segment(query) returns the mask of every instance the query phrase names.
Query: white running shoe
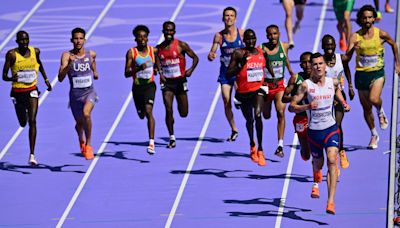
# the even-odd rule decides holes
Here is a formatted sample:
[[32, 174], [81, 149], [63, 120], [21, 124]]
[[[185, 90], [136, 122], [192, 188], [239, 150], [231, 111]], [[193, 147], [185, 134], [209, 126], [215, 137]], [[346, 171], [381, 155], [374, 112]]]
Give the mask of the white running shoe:
[[370, 142], [368, 146], [368, 149], [374, 149], [378, 148], [379, 137], [378, 135], [374, 136], [375, 135], [371, 136]]
[[387, 129], [388, 125], [388, 121], [384, 111], [383, 112], [383, 108], [382, 111], [378, 113], [379, 122], [380, 126], [381, 129], [383, 130]]
[[32, 166], [37, 166], [38, 164], [37, 160], [35, 160], [35, 158], [33, 154], [30, 154], [28, 164]]
[[150, 144], [147, 148], [147, 153], [149, 153], [151, 155], [155, 154], [155, 150], [154, 145]]

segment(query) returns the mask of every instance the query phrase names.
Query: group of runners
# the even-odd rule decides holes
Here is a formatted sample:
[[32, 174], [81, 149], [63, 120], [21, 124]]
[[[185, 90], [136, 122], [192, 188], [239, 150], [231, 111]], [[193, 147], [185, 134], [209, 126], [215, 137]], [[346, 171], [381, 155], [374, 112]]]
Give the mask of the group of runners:
[[[219, 47], [221, 64], [218, 79], [220, 84], [226, 118], [231, 129], [228, 141], [235, 141], [239, 135], [232, 111], [232, 101], [240, 109], [245, 120], [249, 139], [251, 160], [262, 167], [266, 165], [263, 144], [263, 118], [270, 119], [273, 102], [277, 116], [277, 136], [278, 142], [275, 156], [284, 157], [283, 145], [286, 103], [289, 103], [289, 111], [296, 113], [293, 121], [294, 127], [299, 139], [301, 158], [306, 161], [312, 159], [313, 176], [314, 180], [311, 197], [316, 199], [320, 196], [318, 185], [322, 180], [322, 171], [325, 149], [328, 168], [327, 180], [328, 188], [327, 213], [335, 214], [334, 199], [339, 172], [338, 163], [344, 169], [350, 167], [343, 144], [344, 138], [342, 123], [344, 115], [350, 108], [346, 101], [347, 96], [352, 100], [355, 95], [349, 63], [355, 50], [356, 58], [355, 86], [364, 112], [364, 117], [371, 132], [371, 137], [368, 146], [372, 150], [378, 147], [379, 138], [375, 125], [372, 107], [376, 108], [380, 127], [385, 130], [389, 124], [382, 106], [381, 94], [385, 79], [383, 54], [385, 41], [390, 45], [394, 54], [396, 74], [400, 72], [400, 60], [397, 46], [388, 33], [373, 25], [377, 17], [377, 11], [370, 5], [365, 5], [358, 10], [356, 22], [361, 28], [348, 38], [348, 46], [345, 54], [336, 53], [336, 43], [334, 37], [328, 34], [322, 38], [322, 53], [303, 52], [300, 57], [300, 65], [302, 72], [296, 73], [291, 69], [288, 52], [293, 46], [292, 42], [282, 42], [279, 27], [275, 25], [267, 25], [266, 30], [267, 42], [257, 45], [257, 37], [255, 31], [251, 29], [242, 30], [236, 27], [237, 11], [232, 7], [224, 8], [223, 15], [224, 29], [215, 34], [207, 60], [212, 61], [218, 56], [217, 52]], [[133, 79], [132, 94], [139, 119], [147, 119], [149, 142], [147, 149], [148, 154], [154, 154], [155, 123], [152, 111], [156, 92], [156, 84], [155, 75], [158, 74], [166, 112], [165, 119], [169, 135], [168, 149], [176, 147], [176, 140], [174, 130], [173, 102], [176, 98], [178, 111], [181, 117], [187, 117], [188, 111], [187, 78], [191, 76], [199, 61], [198, 57], [187, 43], [175, 38], [176, 26], [173, 21], [165, 21], [162, 26], [164, 41], [154, 47], [148, 45], [149, 28], [144, 25], [137, 25], [132, 32], [137, 45], [126, 52], [125, 77]], [[58, 77], [61, 83], [67, 75], [70, 85], [69, 100], [82, 155], [89, 160], [94, 157], [91, 141], [91, 113], [98, 98], [92, 82], [99, 78], [96, 66], [96, 52], [84, 48], [86, 31], [81, 28], [74, 28], [71, 33], [72, 49], [62, 54]], [[39, 164], [34, 156], [36, 133], [36, 120], [39, 92], [37, 86], [37, 77], [40, 70], [49, 91], [53, 90], [41, 62], [39, 49], [29, 46], [29, 34], [24, 31], [19, 31], [16, 36], [17, 47], [7, 52], [3, 70], [3, 80], [12, 82], [11, 94], [20, 126], [24, 127], [28, 122], [30, 149], [29, 164], [35, 165]], [[191, 67], [186, 66], [186, 55], [191, 59]], [[286, 69], [291, 77], [285, 84]], [[233, 90], [235, 94], [232, 100]]]

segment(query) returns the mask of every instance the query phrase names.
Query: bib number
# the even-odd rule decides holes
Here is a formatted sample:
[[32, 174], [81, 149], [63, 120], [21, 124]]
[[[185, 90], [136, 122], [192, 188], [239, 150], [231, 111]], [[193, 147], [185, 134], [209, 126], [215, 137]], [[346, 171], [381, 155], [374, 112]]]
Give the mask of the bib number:
[[[274, 67], [272, 68], [276, 79], [284, 77], [283, 76], [283, 67], [281, 66], [277, 66], [279, 67]], [[273, 79], [272, 75], [271, 75], [267, 69], [268, 68], [265, 68], [266, 76], [269, 79]]]
[[18, 78], [18, 82], [25, 83], [29, 84], [30, 83], [34, 82], [37, 78], [37, 76], [36, 72], [33, 70], [29, 71], [18, 71], [17, 74]]
[[258, 82], [262, 80], [263, 78], [263, 70], [261, 69], [248, 69], [247, 72], [247, 81], [250, 82]]
[[88, 76], [76, 77], [72, 78], [73, 88], [86, 88], [91, 86], [92, 84], [92, 79], [91, 75], [86, 75]]
[[175, 65], [164, 66], [162, 67], [164, 76], [168, 78], [173, 78], [180, 77], [181, 75], [180, 68], [178, 64], [173, 64]]
[[150, 79], [152, 77], [153, 73], [153, 67], [151, 67], [153, 66], [149, 67], [143, 70], [137, 72], [136, 74], [138, 78], [145, 79]]
[[360, 66], [365, 67], [375, 67], [377, 65], [378, 61], [378, 57], [377, 55], [374, 55], [370, 56], [360, 56], [359, 61]]

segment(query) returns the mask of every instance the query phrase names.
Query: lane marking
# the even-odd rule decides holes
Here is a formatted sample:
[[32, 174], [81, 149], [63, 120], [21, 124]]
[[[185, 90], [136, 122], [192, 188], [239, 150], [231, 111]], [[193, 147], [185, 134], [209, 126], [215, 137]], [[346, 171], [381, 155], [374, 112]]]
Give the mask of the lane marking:
[[[88, 40], [103, 18], [111, 6], [115, 1], [116, 0], [110, 0], [103, 10], [92, 25], [86, 35], [86, 40]], [[19, 127], [8, 142], [5, 147], [1, 150], [0, 155], [0, 160], [3, 158], [9, 149], [24, 129], [23, 127]], [[49, 93], [50, 92], [46, 90], [43, 94], [39, 99], [38, 107], [42, 106], [41, 105], [47, 97]], [[58, 81], [58, 76], [57, 74], [51, 82], [51, 83], [53, 90], [55, 86]]]
[[25, 24], [32, 16], [44, 2], [46, 0], [39, 0], [35, 5], [28, 13], [20, 22], [9, 34], [3, 41], [0, 45], [0, 52], [5, 46], [11, 39]]
[[[217, 103], [221, 93], [221, 91], [219, 84], [216, 91], [211, 105], [207, 116], [201, 131], [200, 135], [193, 152], [182, 181], [178, 192], [173, 205], [170, 212], [166, 223], [164, 228], [170, 228], [178, 207], [191, 172], [202, 143], [215, 109]], [[246, 27], [255, 4], [257, 0], [251, 0], [250, 4], [248, 8], [243, 22], [241, 28], [243, 29]]]
[[[61, 228], [65, 220], [69, 214], [76, 201], [83, 189], [89, 177], [93, 171], [104, 150], [117, 127], [129, 104], [132, 99], [130, 93], [129, 93], [122, 107], [112, 125], [96, 154], [95, 158], [94, 158], [76, 190], [56, 227], [57, 228]], [[180, 0], [180, 1], [173, 14], [170, 19], [170, 21], [174, 21], [181, 10], [186, 0]], [[161, 35], [158, 42], [159, 44], [163, 39], [163, 35]]]
[[[296, 152], [296, 147], [292, 147], [288, 165], [285, 177], [285, 180], [284, 185], [282, 191], [280, 203], [277, 215], [275, 226], [275, 228], [280, 228], [281, 226], [282, 220], [282, 216], [284, 212], [285, 203], [288, 191], [290, 180], [292, 169], [293, 169], [294, 159]], [[323, 5], [321, 11], [320, 18], [316, 35], [314, 42], [313, 51], [312, 50], [313, 53], [317, 51], [318, 50], [319, 42], [321, 38], [322, 31], [328, 3], [328, 0], [324, 0]], [[293, 140], [292, 145], [297, 145], [298, 143], [298, 139], [297, 132], [294, 136]]]

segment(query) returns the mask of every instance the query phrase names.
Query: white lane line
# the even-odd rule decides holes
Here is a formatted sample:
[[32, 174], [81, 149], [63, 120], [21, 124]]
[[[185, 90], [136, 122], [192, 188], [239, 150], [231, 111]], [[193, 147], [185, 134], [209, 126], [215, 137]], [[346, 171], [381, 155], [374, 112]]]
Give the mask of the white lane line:
[[[294, 159], [296, 152], [296, 148], [292, 147], [288, 165], [285, 177], [285, 180], [284, 185], [282, 191], [280, 203], [277, 215], [275, 226], [275, 228], [280, 228], [281, 226], [282, 220], [282, 216], [284, 211], [285, 203], [288, 191], [290, 180], [292, 169], [293, 169]], [[322, 31], [328, 3], [328, 0], [324, 0], [324, 2], [321, 11], [320, 18], [316, 35], [312, 52], [314, 53], [318, 50], [319, 42], [321, 38]], [[294, 136], [292, 145], [295, 146], [298, 142], [298, 137], [296, 133]]]
[[0, 52], [5, 46], [24, 25], [32, 16], [44, 2], [46, 0], [39, 0], [35, 5], [28, 13], [20, 22], [9, 34], [3, 41], [0, 45]]
[[[59, 221], [56, 228], [61, 228], [66, 219], [75, 203], [87, 181], [94, 169], [96, 165], [108, 142], [112, 136], [118, 125], [127, 108], [129, 104], [132, 99], [130, 93], [129, 93], [122, 107], [112, 125], [96, 154], [95, 158], [91, 163], [75, 192], [70, 201]], [[170, 19], [173, 22], [182, 8], [186, 0], [180, 0], [178, 5]], [[162, 34], [159, 39], [159, 43], [163, 38]]]
[[[178, 207], [191, 172], [202, 143], [204, 137], [207, 130], [215, 109], [217, 103], [221, 93], [220, 86], [218, 86], [207, 116], [194, 150], [193, 152], [182, 181], [178, 192], [173, 205], [170, 212], [166, 223], [164, 228], [170, 228]], [[250, 4], [248, 8], [243, 22], [241, 28], [244, 29], [247, 25], [250, 16], [256, 2], [256, 0], [251, 0]]]
[[[103, 10], [92, 25], [86, 35], [86, 36], [87, 41], [102, 20], [109, 9], [115, 1], [116, 0], [110, 0]], [[9, 149], [24, 129], [23, 127], [19, 127], [8, 142], [5, 147], [1, 150], [0, 155], [0, 160], [3, 158]], [[49, 94], [50, 93], [46, 90], [43, 94], [39, 99], [39, 104], [38, 102], [39, 108]], [[58, 79], [57, 74], [51, 82], [53, 89], [58, 81]]]

